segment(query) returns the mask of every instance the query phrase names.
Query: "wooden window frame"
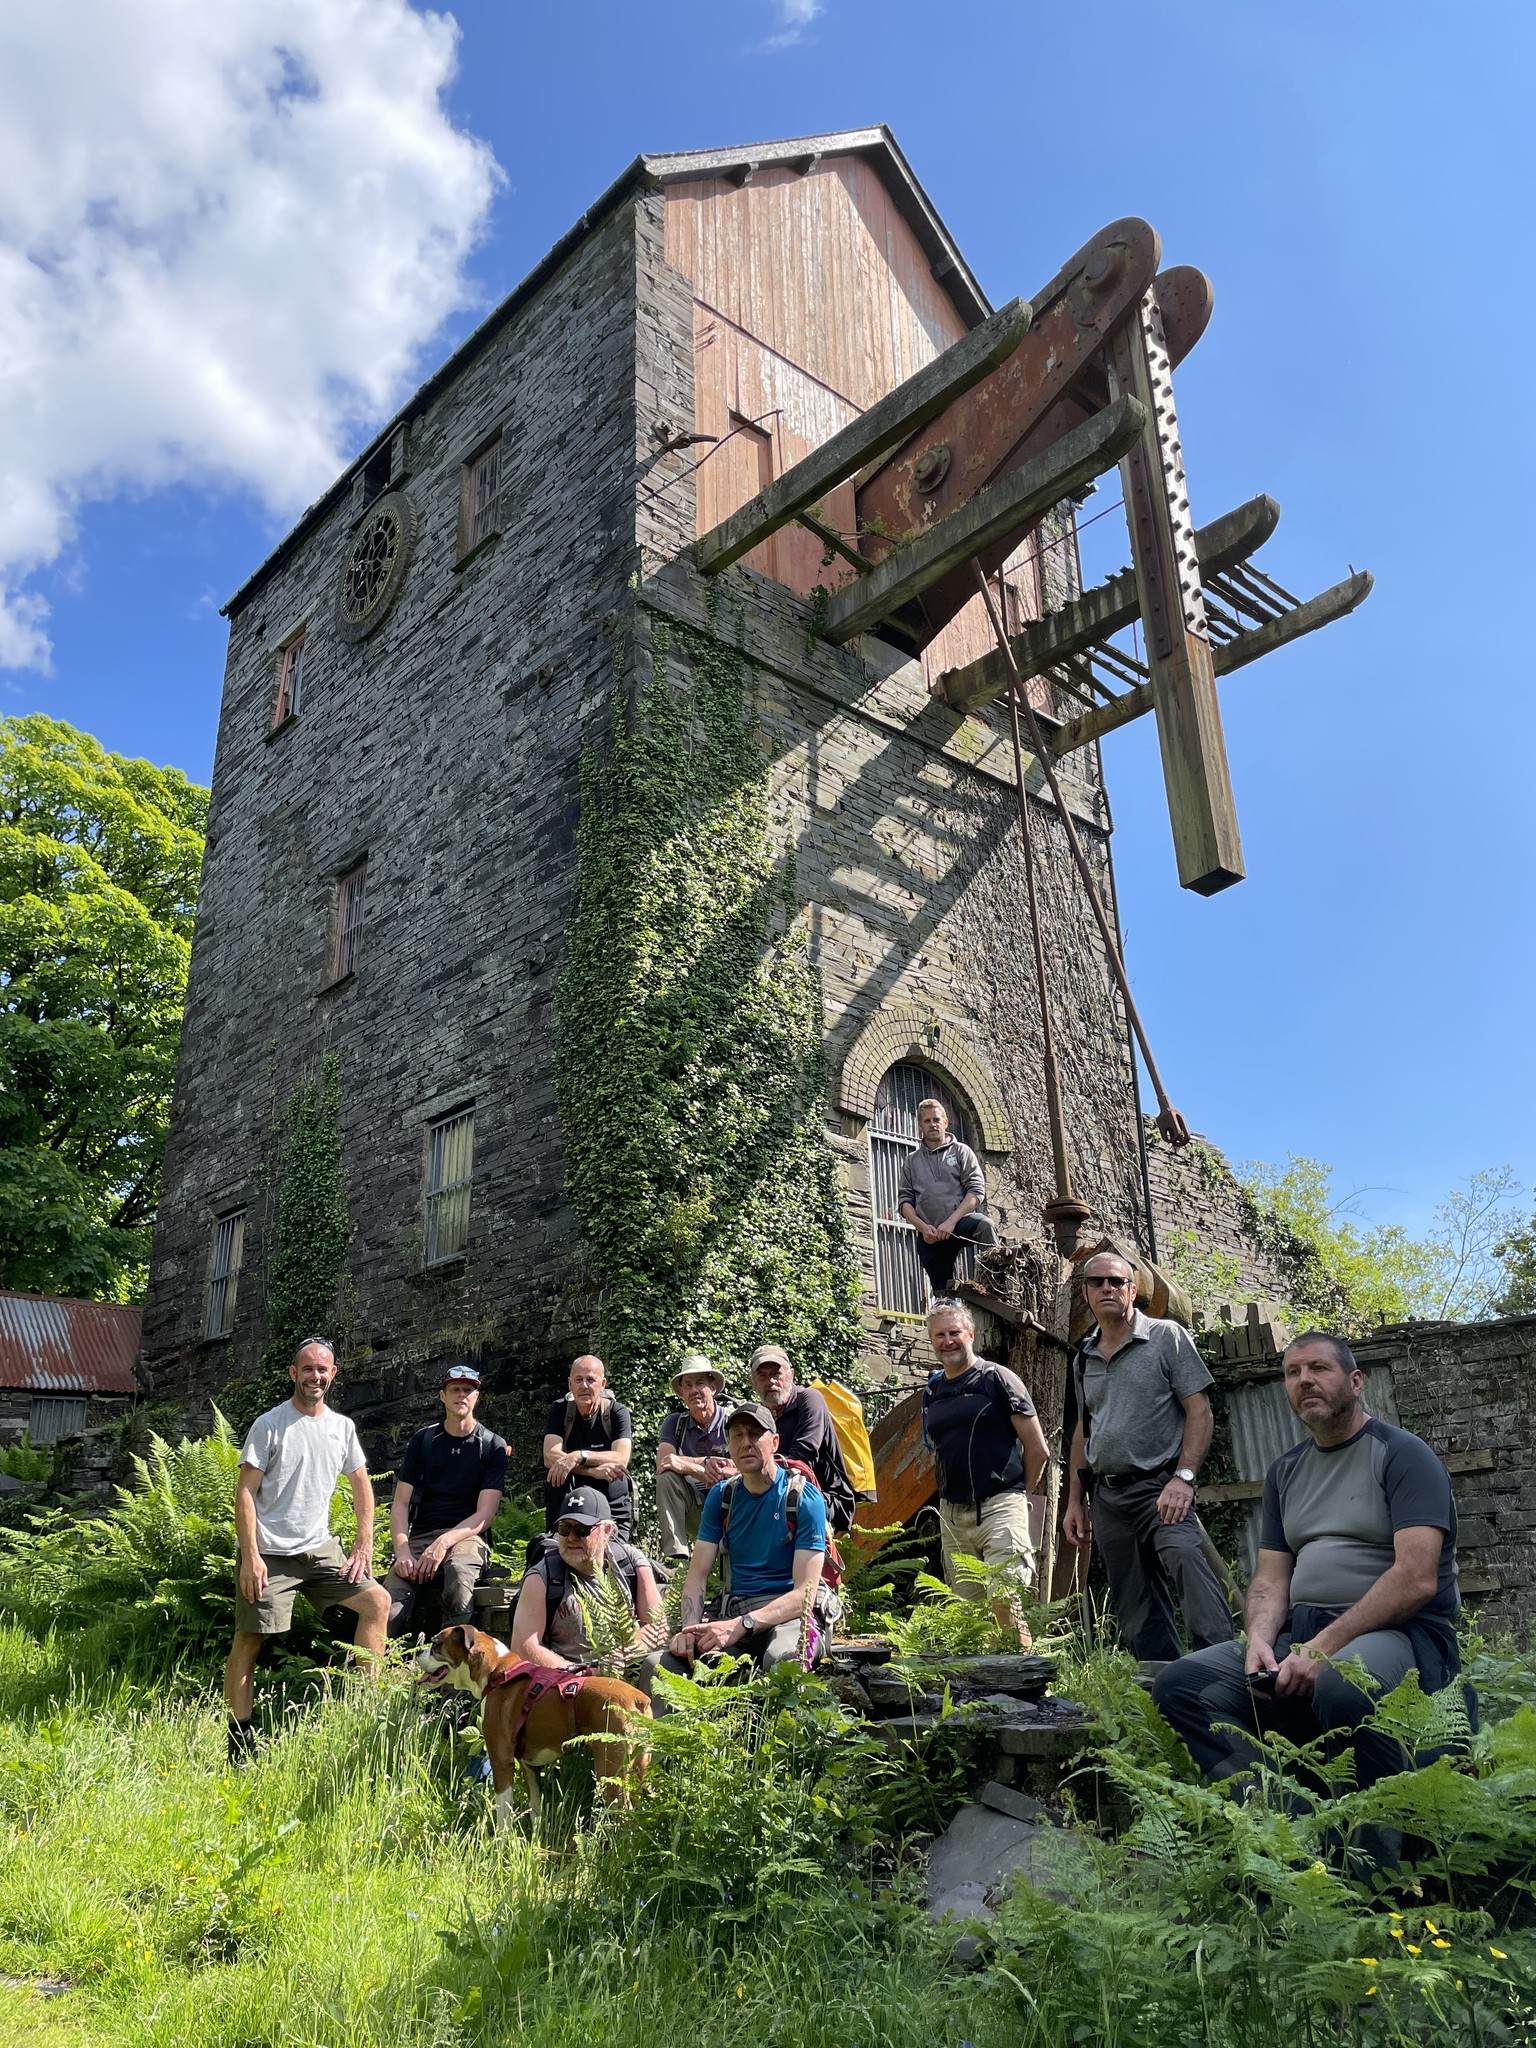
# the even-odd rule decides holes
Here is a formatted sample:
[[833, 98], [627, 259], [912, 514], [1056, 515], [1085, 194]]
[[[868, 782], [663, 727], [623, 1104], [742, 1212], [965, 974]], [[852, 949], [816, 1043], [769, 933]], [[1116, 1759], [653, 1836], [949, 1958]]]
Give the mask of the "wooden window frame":
[[[209, 1255], [208, 1278], [205, 1297], [204, 1340], [222, 1340], [233, 1333], [237, 1306], [239, 1277], [242, 1271], [248, 1208], [240, 1207], [215, 1217]], [[221, 1265], [221, 1250], [228, 1255]]]
[[[473, 1183], [475, 1107], [469, 1103], [426, 1124], [423, 1208], [423, 1266], [429, 1269], [463, 1259], [468, 1245]], [[454, 1139], [455, 1133], [462, 1139], [462, 1157]]]
[[[462, 566], [500, 536], [502, 529], [502, 496], [505, 480], [505, 431], [499, 430], [477, 445], [461, 464], [459, 475], [459, 510], [457, 544], [457, 563]], [[477, 513], [476, 500], [477, 479], [492, 457], [495, 462], [495, 483], [483, 507]]]
[[281, 642], [278, 651], [278, 672], [270, 731], [276, 732], [298, 716], [302, 708], [304, 659], [308, 628], [307, 624], [300, 627]]
[[324, 987], [331, 988], [350, 979], [356, 971], [360, 954], [362, 932], [366, 908], [366, 887], [369, 861], [367, 854], [363, 854], [338, 875], [335, 880], [326, 972]]

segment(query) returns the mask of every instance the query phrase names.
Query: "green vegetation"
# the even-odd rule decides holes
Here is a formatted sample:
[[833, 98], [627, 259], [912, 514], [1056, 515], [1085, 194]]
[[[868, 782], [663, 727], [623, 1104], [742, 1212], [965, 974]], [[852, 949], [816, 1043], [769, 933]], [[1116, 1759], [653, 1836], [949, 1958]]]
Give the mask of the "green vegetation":
[[844, 1202], [824, 1128], [824, 1031], [820, 984], [795, 915], [794, 866], [775, 857], [763, 737], [746, 712], [744, 656], [720, 638], [677, 629], [673, 642], [686, 662], [687, 684], [668, 674], [669, 640], [657, 626], [653, 668], [632, 708], [617, 689], [609, 749], [584, 758], [576, 902], [559, 989], [556, 1083], [566, 1142], [566, 1187], [583, 1226], [588, 1269], [596, 1288], [597, 1347], [644, 1425], [664, 1413], [669, 1377], [689, 1348], [736, 1365], [769, 1334], [789, 1347], [802, 1378], [849, 1375], [857, 1355], [859, 1280]]
[[143, 1293], [180, 1034], [194, 910], [207, 818], [207, 793], [176, 771], [115, 755], [64, 723], [39, 714], [0, 720], [0, 1287], [125, 1302]]
[[[963, 1721], [941, 1729], [921, 1751], [890, 1749], [816, 1677], [672, 1685], [673, 1716], [655, 1726], [648, 1788], [633, 1814], [592, 1815], [573, 1759], [543, 1838], [491, 1835], [486, 1793], [465, 1774], [471, 1747], [394, 1665], [380, 1683], [292, 1664], [264, 1674], [258, 1693], [259, 1757], [239, 1775], [225, 1769], [223, 1711], [212, 1685], [226, 1612], [177, 1642], [174, 1684], [148, 1684], [150, 1623], [134, 1616], [167, 1579], [228, 1595], [228, 1433], [199, 1444], [153, 1447], [133, 1493], [50, 1564], [13, 1540], [0, 1547], [0, 1979], [67, 1981], [65, 1995], [45, 2004], [14, 1984], [0, 1990], [0, 2022], [27, 2048], [468, 2048], [629, 2040], [822, 2048], [1163, 2048], [1173, 2039], [1231, 2048], [1346, 2041], [1360, 2048], [1531, 2043], [1536, 1996], [1536, 1663], [1514, 1645], [1469, 1645], [1486, 1721], [1460, 1767], [1444, 1760], [1361, 1793], [1319, 1759], [1277, 1745], [1259, 1795], [1245, 1802], [1201, 1784], [1119, 1656], [1083, 1652], [1060, 1616], [1037, 1615], [1062, 1666], [1061, 1692], [1090, 1704], [1104, 1729], [1094, 1767], [1066, 1789], [1085, 1814], [1115, 1812], [1116, 1829], [1079, 1827], [1080, 1867], [1065, 1901], [1019, 1883], [972, 1970], [921, 1913], [918, 1841], [944, 1823], [975, 1777]], [[1350, 1865], [1343, 1838], [1362, 1824], [1398, 1826], [1418, 1839], [1413, 1865], [1391, 1885]], [[1452, 1700], [1423, 1700], [1410, 1682], [1377, 1710], [1421, 1743], [1457, 1732]], [[958, 1645], [957, 1602], [934, 1592], [928, 1632]], [[889, 1590], [873, 1560], [861, 1572], [867, 1602]], [[180, 1598], [168, 1597], [161, 1631], [179, 1628]]]

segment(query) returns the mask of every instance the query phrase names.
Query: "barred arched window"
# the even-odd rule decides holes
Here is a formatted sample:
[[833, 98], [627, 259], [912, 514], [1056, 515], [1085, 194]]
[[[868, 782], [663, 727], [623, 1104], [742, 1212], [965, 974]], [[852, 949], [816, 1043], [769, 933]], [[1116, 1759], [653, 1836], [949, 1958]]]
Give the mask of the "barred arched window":
[[[877, 1307], [887, 1311], [916, 1316], [925, 1315], [929, 1300], [928, 1282], [916, 1254], [917, 1231], [898, 1212], [897, 1189], [903, 1162], [922, 1143], [917, 1117], [918, 1103], [930, 1098], [944, 1104], [953, 1136], [971, 1144], [971, 1118], [954, 1089], [917, 1063], [901, 1062], [891, 1068], [880, 1083], [869, 1127], [871, 1182], [874, 1195], [876, 1288]], [[967, 1246], [955, 1270], [956, 1281], [974, 1277], [975, 1253]]]

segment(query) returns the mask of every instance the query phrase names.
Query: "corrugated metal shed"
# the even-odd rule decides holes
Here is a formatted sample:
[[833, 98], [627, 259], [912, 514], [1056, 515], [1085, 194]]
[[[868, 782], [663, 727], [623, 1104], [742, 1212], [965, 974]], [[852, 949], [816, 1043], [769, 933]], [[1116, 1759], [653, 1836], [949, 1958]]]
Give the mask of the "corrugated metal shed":
[[142, 1310], [138, 1307], [0, 1292], [0, 1387], [46, 1393], [131, 1395], [139, 1391], [133, 1368], [141, 1342]]

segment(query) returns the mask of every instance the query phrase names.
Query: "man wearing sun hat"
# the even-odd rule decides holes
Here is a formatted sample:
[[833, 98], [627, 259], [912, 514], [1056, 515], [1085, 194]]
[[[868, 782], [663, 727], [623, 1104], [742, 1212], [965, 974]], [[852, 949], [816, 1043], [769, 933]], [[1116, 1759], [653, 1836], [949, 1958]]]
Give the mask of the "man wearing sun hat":
[[478, 1368], [465, 1360], [446, 1363], [438, 1381], [444, 1417], [416, 1432], [402, 1458], [391, 1507], [392, 1568], [383, 1582], [390, 1599], [389, 1635], [406, 1633], [420, 1591], [439, 1579], [442, 1626], [471, 1622], [474, 1587], [491, 1554], [485, 1538], [504, 1494], [509, 1445], [474, 1417], [482, 1383]]
[[687, 1354], [670, 1384], [682, 1407], [667, 1416], [661, 1425], [656, 1456], [656, 1498], [661, 1552], [666, 1562], [685, 1561], [698, 1528], [703, 1504], [711, 1487], [735, 1472], [727, 1448], [724, 1411], [719, 1398], [725, 1387], [724, 1377], [704, 1354]]

